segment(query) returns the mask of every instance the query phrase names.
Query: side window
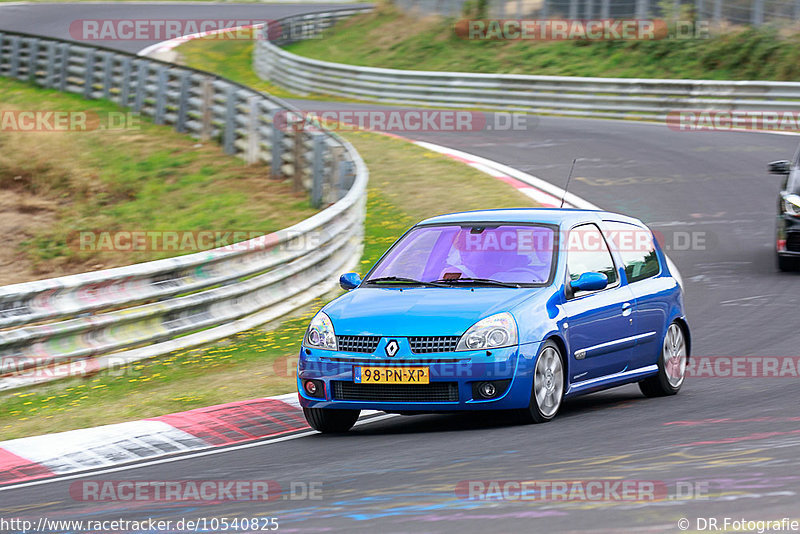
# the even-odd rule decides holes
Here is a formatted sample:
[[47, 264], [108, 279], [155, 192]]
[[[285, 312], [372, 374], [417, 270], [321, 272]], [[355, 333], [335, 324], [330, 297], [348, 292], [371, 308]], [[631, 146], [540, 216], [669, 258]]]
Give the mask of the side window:
[[568, 275], [571, 281], [577, 280], [581, 274], [588, 272], [598, 272], [607, 275], [609, 287], [618, 282], [617, 272], [610, 252], [603, 236], [598, 227], [593, 224], [585, 224], [573, 228], [568, 235], [567, 247], [567, 265]]
[[784, 179], [782, 190], [797, 194], [800, 193], [800, 172], [796, 169], [790, 172]]
[[792, 168], [789, 173], [784, 179], [782, 189], [797, 194], [800, 190], [800, 181], [798, 178], [798, 169], [800, 169], [800, 144], [794, 153], [792, 160]]
[[630, 224], [612, 221], [604, 221], [607, 228], [606, 237], [613, 248], [617, 251], [622, 259], [628, 282], [631, 283], [655, 276], [660, 273], [660, 266], [655, 248], [652, 231]]

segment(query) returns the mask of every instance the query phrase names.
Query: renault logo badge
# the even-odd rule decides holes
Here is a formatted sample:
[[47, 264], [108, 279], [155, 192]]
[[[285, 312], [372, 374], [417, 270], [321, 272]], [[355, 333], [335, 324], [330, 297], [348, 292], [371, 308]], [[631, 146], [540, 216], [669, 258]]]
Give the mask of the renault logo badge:
[[385, 348], [385, 352], [388, 357], [394, 357], [399, 350], [399, 345], [397, 340], [391, 339], [387, 344]]

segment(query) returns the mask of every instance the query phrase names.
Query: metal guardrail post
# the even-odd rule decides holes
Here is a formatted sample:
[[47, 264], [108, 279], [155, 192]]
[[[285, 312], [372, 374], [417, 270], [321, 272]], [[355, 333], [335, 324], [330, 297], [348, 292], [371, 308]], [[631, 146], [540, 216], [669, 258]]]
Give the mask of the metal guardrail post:
[[84, 77], [83, 96], [88, 99], [91, 98], [93, 90], [94, 62], [95, 53], [94, 49], [90, 49], [85, 56], [84, 73]]
[[166, 106], [167, 92], [167, 80], [168, 72], [166, 67], [162, 66], [157, 69], [157, 86], [155, 107], [154, 116], [154, 123], [159, 125], [164, 124], [164, 115]]
[[53, 88], [55, 83], [55, 73], [56, 51], [56, 43], [52, 42], [49, 42], [47, 47], [46, 62], [46, 71], [43, 86], [49, 88]]
[[578, 0], [569, 0], [569, 5], [568, 18], [573, 20], [578, 18]]
[[122, 75], [119, 100], [119, 104], [124, 107], [128, 107], [128, 104], [130, 96], [131, 70], [131, 59], [127, 57], [122, 58], [121, 67]]
[[189, 86], [190, 73], [186, 71], [182, 71], [179, 75], [179, 93], [177, 117], [175, 127], [176, 131], [182, 133], [186, 133], [186, 119], [190, 85]]
[[212, 128], [212, 110], [214, 90], [212, 79], [206, 76], [202, 79], [201, 86], [201, 125], [200, 140], [204, 142], [210, 139]]
[[722, 12], [723, 0], [714, 0], [713, 19], [714, 22], [717, 23], [721, 22], [722, 18]]
[[297, 124], [293, 124], [294, 133], [293, 138], [292, 168], [293, 192], [300, 192], [304, 190], [303, 181], [304, 173], [303, 169], [304, 137], [304, 123], [302, 119]]
[[10, 48], [10, 66], [9, 73], [10, 77], [14, 78], [18, 78], [19, 64], [19, 50], [20, 38], [16, 36], [11, 36], [9, 39], [11, 47]]
[[764, 0], [753, 0], [751, 24], [757, 27], [763, 25], [764, 21]]
[[344, 159], [345, 155], [342, 148], [337, 146], [329, 146], [328, 149], [330, 164], [330, 169], [328, 181], [328, 187], [324, 193], [325, 197], [324, 202], [334, 202], [340, 198], [339, 186], [340, 182], [341, 163]]
[[65, 43], [62, 43], [59, 48], [60, 48], [60, 64], [59, 85], [59, 89], [62, 93], [66, 91], [68, 73], [69, 55], [69, 44]]
[[284, 133], [283, 129], [288, 123], [288, 118], [287, 113], [283, 110], [274, 110], [271, 115], [272, 134], [271, 145], [271, 159], [270, 170], [271, 178], [277, 180], [283, 178], [282, 168], [282, 163], [284, 147]]
[[136, 87], [133, 110], [137, 112], [141, 112], [143, 107], [145, 91], [147, 82], [147, 77], [148, 65], [146, 61], [140, 60], [135, 60], [134, 63], [136, 67]]
[[249, 164], [255, 164], [258, 160], [260, 148], [259, 123], [258, 97], [254, 95], [247, 99], [248, 113], [246, 136], [246, 140], [245, 161]]
[[225, 89], [226, 103], [225, 119], [223, 137], [223, 148], [226, 154], [235, 154], [236, 124], [236, 107], [237, 101], [236, 88], [234, 85], [230, 85]]
[[29, 55], [27, 68], [28, 70], [27, 75], [29, 81], [34, 82], [36, 81], [37, 67], [39, 51], [39, 47], [40, 39], [29, 39], [28, 50]]
[[353, 174], [353, 166], [351, 162], [346, 160], [340, 160], [338, 166], [338, 180], [337, 184], [338, 190], [338, 198], [342, 198], [346, 193], [350, 186]]
[[112, 65], [113, 57], [110, 53], [106, 53], [104, 57], [103, 70], [103, 98], [109, 99], [111, 95], [111, 88], [113, 84], [112, 73]]
[[601, 0], [601, 11], [600, 18], [605, 19], [610, 19], [611, 15], [610, 14], [610, 0]]
[[325, 176], [324, 169], [324, 159], [325, 143], [323, 135], [315, 132], [312, 136], [312, 146], [313, 154], [312, 158], [311, 203], [312, 207], [317, 208], [321, 207], [323, 198]]
[[635, 9], [635, 17], [638, 19], [645, 19], [647, 16], [649, 7], [648, 4], [648, 0], [636, 0]]

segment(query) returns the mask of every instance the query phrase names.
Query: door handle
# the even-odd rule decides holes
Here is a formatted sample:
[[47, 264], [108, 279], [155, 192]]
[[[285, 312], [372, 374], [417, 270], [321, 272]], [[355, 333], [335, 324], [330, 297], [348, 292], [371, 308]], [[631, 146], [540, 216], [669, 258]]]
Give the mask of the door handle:
[[631, 303], [627, 302], [622, 304], [622, 315], [624, 316], [628, 316], [630, 315], [632, 311], [632, 307]]

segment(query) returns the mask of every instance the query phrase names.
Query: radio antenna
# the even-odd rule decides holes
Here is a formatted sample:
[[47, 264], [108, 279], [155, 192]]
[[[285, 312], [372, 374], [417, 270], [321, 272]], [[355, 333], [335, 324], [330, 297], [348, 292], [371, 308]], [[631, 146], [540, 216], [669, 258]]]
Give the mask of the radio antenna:
[[562, 196], [560, 208], [563, 208], [565, 200], [565, 198], [568, 192], [568, 189], [573, 172], [577, 158], [575, 158], [572, 163], [566, 183], [566, 184], [563, 195]]

